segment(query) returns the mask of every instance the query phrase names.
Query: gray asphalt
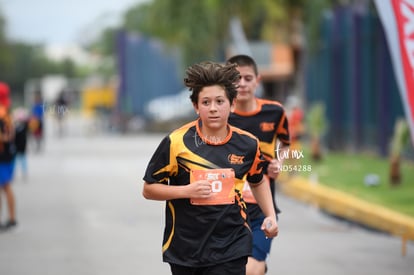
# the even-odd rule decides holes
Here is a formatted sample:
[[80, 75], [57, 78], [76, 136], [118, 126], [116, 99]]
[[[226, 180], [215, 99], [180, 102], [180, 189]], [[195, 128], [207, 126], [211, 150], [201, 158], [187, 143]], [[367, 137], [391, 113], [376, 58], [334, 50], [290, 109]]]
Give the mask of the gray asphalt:
[[[89, 124], [73, 123], [67, 137], [57, 138], [51, 130], [48, 135], [44, 152], [37, 154], [31, 150], [28, 155], [30, 175], [24, 181], [18, 169], [13, 185], [17, 202], [18, 227], [12, 231], [0, 233], [0, 275], [40, 275], [53, 274], [65, 275], [79, 274], [83, 275], [130, 274], [169, 274], [169, 266], [161, 261], [161, 248], [164, 202], [144, 200], [141, 194], [143, 173], [149, 159], [164, 134], [108, 135], [98, 132]], [[408, 242], [406, 257], [401, 256], [401, 239], [362, 228], [345, 221], [338, 220], [323, 213], [313, 206], [303, 204], [279, 193], [278, 200], [283, 212], [280, 217], [280, 234], [274, 241], [268, 264], [270, 274], [298, 275], [305, 274], [337, 275], [402, 274], [414, 274], [414, 243]], [[1, 218], [5, 218], [4, 199]]]

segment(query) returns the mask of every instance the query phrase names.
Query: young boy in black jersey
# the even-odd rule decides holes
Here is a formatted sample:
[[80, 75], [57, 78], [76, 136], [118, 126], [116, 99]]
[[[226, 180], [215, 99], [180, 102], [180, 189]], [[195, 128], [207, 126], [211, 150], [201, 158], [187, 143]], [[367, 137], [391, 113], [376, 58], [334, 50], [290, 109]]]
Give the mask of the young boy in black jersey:
[[163, 236], [163, 261], [169, 263], [172, 274], [221, 274], [234, 275], [245, 274], [247, 259], [251, 252], [252, 236], [247, 220], [245, 204], [240, 194], [246, 179], [249, 183], [253, 193], [265, 216], [261, 228], [268, 239], [278, 235], [278, 227], [271, 192], [266, 179], [263, 175], [264, 161], [259, 149], [259, 142], [252, 134], [229, 125], [228, 118], [233, 107], [240, 75], [234, 64], [223, 65], [211, 62], [204, 62], [189, 67], [186, 72], [185, 84], [191, 91], [190, 99], [199, 118], [174, 131], [163, 139], [153, 155], [146, 169], [144, 179], [143, 196], [147, 199], [166, 201], [164, 238]]
[[[275, 101], [267, 100], [256, 97], [256, 92], [260, 82], [260, 77], [257, 66], [253, 58], [246, 55], [236, 55], [228, 59], [228, 64], [238, 64], [237, 69], [241, 76], [237, 91], [238, 91], [235, 108], [229, 118], [229, 124], [250, 132], [258, 138], [260, 142], [260, 149], [266, 161], [264, 171], [269, 180], [273, 198], [275, 200], [275, 179], [277, 178], [282, 160], [277, 158], [277, 153], [284, 156], [280, 151], [288, 148], [290, 142], [287, 117], [283, 107], [279, 102]], [[261, 275], [266, 273], [266, 260], [271, 248], [272, 239], [265, 236], [260, 228], [262, 222], [265, 217], [246, 185], [243, 194], [244, 199], [247, 203], [247, 210], [253, 234], [253, 251], [252, 256], [248, 258], [248, 263], [246, 269], [246, 275]], [[276, 201], [274, 202], [276, 213], [280, 212], [276, 205]]]

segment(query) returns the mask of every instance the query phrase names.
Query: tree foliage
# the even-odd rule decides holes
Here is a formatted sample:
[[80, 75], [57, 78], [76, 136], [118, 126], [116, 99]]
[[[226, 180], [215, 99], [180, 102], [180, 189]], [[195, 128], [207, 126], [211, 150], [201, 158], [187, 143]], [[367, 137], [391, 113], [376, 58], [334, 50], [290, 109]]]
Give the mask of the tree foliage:
[[[195, 62], [209, 59], [220, 60], [225, 58], [226, 48], [230, 39], [229, 32], [229, 21], [234, 17], [240, 19], [247, 39], [251, 41], [264, 41], [289, 43], [293, 21], [305, 19], [311, 38], [317, 35], [321, 9], [333, 4], [328, 0], [316, 0], [312, 1], [298, 0], [199, 0], [195, 1], [179, 0], [154, 0], [149, 2], [138, 4], [125, 12], [121, 25], [104, 29], [97, 40], [88, 46], [89, 50], [103, 57], [105, 61], [103, 67], [97, 69], [106, 74], [115, 73], [116, 33], [121, 29], [130, 32], [136, 32], [148, 37], [152, 37], [160, 40], [174, 48], [180, 48], [183, 57], [182, 64], [187, 66]], [[0, 77], [18, 89], [23, 89], [23, 84], [28, 78], [37, 77], [49, 73], [60, 73], [70, 76], [79, 75], [79, 70], [73, 62], [68, 60], [57, 62], [49, 60], [44, 54], [42, 45], [31, 45], [17, 42], [9, 41], [5, 35], [5, 26], [6, 22], [0, 11]]]
[[33, 78], [38, 78], [48, 74], [61, 74], [71, 78], [78, 74], [78, 69], [73, 61], [68, 59], [59, 62], [49, 59], [45, 54], [43, 45], [37, 45], [20, 42], [12, 41], [7, 38], [5, 31], [6, 23], [7, 23], [0, 10], [0, 80], [8, 83], [13, 91], [19, 91], [20, 93], [24, 90], [24, 86], [27, 80]]
[[[284, 0], [229, 0], [225, 1], [217, 0], [202, 0], [194, 1], [178, 0], [174, 1], [166, 0], [154, 0], [144, 4], [138, 4], [132, 7], [125, 13], [123, 23], [119, 28], [131, 32], [136, 32], [148, 37], [154, 37], [174, 47], [178, 47], [182, 50], [184, 66], [206, 59], [219, 59], [224, 57], [229, 36], [229, 22], [232, 17], [238, 17], [242, 23], [246, 35], [249, 40], [264, 40], [272, 42], [283, 40], [288, 40], [291, 11], [300, 8], [305, 1], [301, 0], [290, 1]], [[109, 46], [110, 41], [103, 31], [101, 38], [95, 44], [95, 48], [100, 48], [104, 54], [109, 55], [115, 49]], [[111, 33], [113, 40], [115, 33]]]

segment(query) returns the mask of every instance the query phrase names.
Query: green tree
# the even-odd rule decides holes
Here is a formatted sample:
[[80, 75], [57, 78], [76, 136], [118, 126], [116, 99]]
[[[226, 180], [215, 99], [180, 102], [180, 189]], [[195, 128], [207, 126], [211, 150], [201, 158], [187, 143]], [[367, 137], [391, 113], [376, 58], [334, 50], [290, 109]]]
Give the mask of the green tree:
[[53, 61], [47, 58], [41, 45], [32, 45], [20, 42], [18, 43], [13, 43], [10, 52], [11, 63], [9, 65], [7, 69], [7, 80], [14, 89], [21, 91], [24, 89], [24, 85], [27, 80], [31, 78], [38, 78], [48, 74], [59, 74], [64, 72], [62, 63]]
[[148, 3], [135, 5], [125, 13], [123, 23], [119, 28], [105, 30], [94, 46], [95, 49], [101, 49], [101, 52], [107, 55], [113, 55], [115, 35], [116, 30], [121, 29], [131, 32], [138, 32], [145, 36], [158, 38], [174, 48], [179, 47], [182, 52], [184, 66], [203, 60], [224, 58], [227, 44], [229, 40], [229, 22], [231, 18], [235, 17], [240, 19], [248, 40], [266, 40], [272, 42], [288, 39], [290, 21], [291, 21], [290, 10], [297, 9], [304, 5], [302, 0], [289, 1], [285, 0], [259, 0], [255, 1], [245, 0], [230, 0], [226, 1], [216, 0], [205, 0], [193, 1], [179, 0], [175, 1], [163, 0], [155, 0]]
[[6, 39], [5, 30], [6, 25], [6, 21], [4, 17], [1, 12], [1, 8], [0, 11], [0, 74], [0, 80], [6, 81], [8, 77], [8, 69], [7, 69], [10, 65], [12, 61], [11, 55], [10, 52], [10, 47]]
[[76, 64], [71, 60], [67, 59], [60, 62], [54, 61], [48, 58], [45, 54], [43, 45], [30, 44], [22, 42], [10, 41], [5, 34], [6, 21], [0, 10], [0, 80], [7, 82], [11, 87], [13, 91], [22, 92], [26, 81], [31, 78], [39, 78], [49, 74], [61, 74], [70, 77], [78, 76], [80, 71]]

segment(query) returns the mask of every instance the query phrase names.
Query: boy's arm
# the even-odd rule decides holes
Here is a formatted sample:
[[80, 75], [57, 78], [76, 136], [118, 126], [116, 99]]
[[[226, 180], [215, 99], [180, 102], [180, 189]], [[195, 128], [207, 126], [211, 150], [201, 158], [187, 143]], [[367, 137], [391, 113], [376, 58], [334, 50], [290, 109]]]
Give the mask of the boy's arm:
[[280, 173], [281, 167], [286, 158], [288, 158], [290, 153], [289, 150], [289, 145], [284, 144], [281, 148], [277, 148], [276, 151], [276, 158], [270, 161], [267, 170], [267, 175], [271, 178], [276, 179]]
[[185, 185], [168, 185], [160, 183], [152, 183], [144, 182], [143, 190], [142, 195], [143, 193], [144, 198], [152, 200], [167, 200], [187, 198], [207, 198], [211, 196], [211, 185], [209, 181], [205, 180], [200, 180], [193, 183]]
[[265, 216], [261, 229], [263, 230], [266, 236], [270, 238], [272, 237], [276, 237], [278, 233], [278, 225], [276, 219], [276, 215], [273, 202], [271, 191], [268, 182], [267, 184], [268, 179], [264, 176], [262, 180], [259, 184], [250, 184], [252, 192], [257, 202]]

